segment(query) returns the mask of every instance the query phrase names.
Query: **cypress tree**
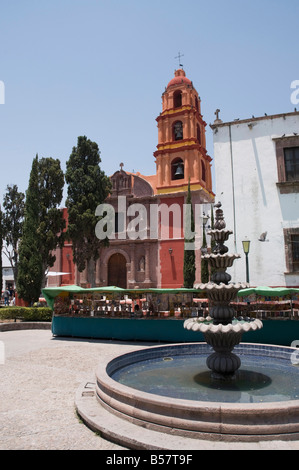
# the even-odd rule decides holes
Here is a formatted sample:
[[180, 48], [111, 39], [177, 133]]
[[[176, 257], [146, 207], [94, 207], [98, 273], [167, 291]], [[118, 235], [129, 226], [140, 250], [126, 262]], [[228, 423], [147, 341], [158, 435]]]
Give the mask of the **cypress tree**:
[[[209, 279], [209, 275], [208, 264], [207, 260], [202, 257], [201, 260], [201, 282], [204, 283], [208, 283]], [[205, 230], [205, 226], [203, 226], [203, 243], [202, 247], [206, 249], [207, 249], [207, 244]]]
[[0, 245], [1, 249], [0, 258], [0, 278], [1, 276], [0, 283], [0, 293], [2, 293], [3, 282], [2, 279], [3, 279], [2, 272], [2, 257], [3, 239], [3, 226], [2, 215], [1, 206], [0, 208]]
[[[214, 230], [214, 208], [212, 204], [211, 207], [211, 230]], [[216, 246], [216, 243], [214, 239], [212, 239], [211, 242], [211, 253], [215, 253], [214, 252]], [[210, 276], [212, 277], [213, 274], [216, 270], [216, 268], [211, 267]]]
[[195, 263], [195, 238], [194, 231], [195, 227], [190, 186], [190, 180], [189, 178], [188, 186], [188, 190], [186, 202], [186, 206], [187, 214], [189, 209], [190, 221], [190, 227], [188, 227], [189, 223], [188, 216], [186, 218], [185, 234], [184, 257], [184, 264], [183, 268], [184, 280], [184, 287], [188, 288], [192, 288], [195, 281], [195, 274], [196, 270]]
[[97, 206], [105, 201], [109, 193], [111, 186], [110, 180], [100, 168], [99, 163], [101, 162], [99, 149], [97, 143], [91, 141], [85, 136], [79, 136], [77, 142], [77, 146], [72, 148], [72, 152], [67, 163], [67, 168], [65, 178], [68, 185], [68, 193], [66, 202], [66, 206], [68, 210], [68, 226], [66, 235], [67, 239], [72, 240], [73, 250], [73, 258], [80, 273], [87, 267], [88, 281], [92, 287], [95, 285], [95, 263], [99, 256], [99, 250], [101, 246], [105, 241], [99, 240], [96, 235], [95, 228], [99, 219], [95, 214]]
[[41, 248], [39, 238], [37, 235], [37, 230], [39, 223], [39, 199], [38, 176], [38, 157], [37, 155], [32, 164], [28, 188], [26, 192], [25, 213], [22, 238], [20, 243], [19, 254], [19, 262], [17, 284], [17, 289], [18, 297], [23, 299], [31, 304], [37, 301], [40, 295], [43, 275], [42, 268]]
[[47, 158], [41, 158], [38, 163], [39, 187], [38, 185], [39, 195], [39, 225], [37, 228], [37, 232], [40, 242], [43, 274], [42, 287], [44, 287], [46, 280], [46, 272], [48, 268], [53, 266], [56, 258], [52, 251], [58, 246], [63, 246], [64, 240], [64, 234], [65, 222], [63, 218], [63, 214], [59, 207], [63, 195], [64, 179], [64, 175], [60, 165], [59, 159]]

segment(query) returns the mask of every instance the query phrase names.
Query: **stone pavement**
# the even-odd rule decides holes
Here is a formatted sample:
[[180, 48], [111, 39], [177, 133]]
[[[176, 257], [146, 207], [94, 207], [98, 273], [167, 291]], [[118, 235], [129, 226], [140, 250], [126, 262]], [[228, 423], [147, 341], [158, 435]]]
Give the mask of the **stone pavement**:
[[100, 358], [104, 358], [106, 353], [115, 347], [112, 342], [101, 342], [85, 340], [59, 339], [53, 338], [50, 330], [21, 330], [0, 332], [0, 341], [4, 341], [5, 351], [5, 359], [4, 364], [0, 365], [0, 450], [103, 450], [122, 449], [117, 445], [102, 439], [83, 424], [76, 414], [74, 403], [76, 390], [81, 382], [90, 379]]
[[[114, 451], [126, 448], [110, 442], [88, 428], [78, 417], [75, 410], [75, 396], [81, 385], [94, 380], [97, 364], [112, 353], [122, 354], [132, 350], [148, 346], [148, 344], [68, 338], [54, 338], [49, 330], [18, 330], [14, 331], [0, 331], [0, 346], [4, 345], [4, 359], [0, 356], [0, 450], [103, 450]], [[263, 443], [221, 443], [204, 441], [202, 448], [206, 450], [263, 449], [270, 450], [299, 449], [299, 442], [272, 441]], [[109, 420], [111, 415], [106, 415], [103, 419]], [[124, 429], [128, 426], [124, 422]], [[201, 447], [199, 442], [197, 448]]]

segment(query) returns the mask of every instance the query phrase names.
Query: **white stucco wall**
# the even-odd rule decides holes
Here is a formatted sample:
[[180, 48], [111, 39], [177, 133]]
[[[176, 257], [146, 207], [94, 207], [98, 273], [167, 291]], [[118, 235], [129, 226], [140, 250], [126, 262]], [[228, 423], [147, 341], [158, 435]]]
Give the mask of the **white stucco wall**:
[[[214, 157], [216, 186], [216, 196], [215, 201], [221, 201], [227, 227], [234, 232], [227, 244], [231, 252], [236, 252], [242, 255], [241, 260], [236, 260], [233, 267], [229, 270], [233, 281], [246, 281], [246, 270], [245, 257], [242, 246], [242, 240], [246, 237], [251, 241], [249, 257], [250, 285], [287, 286], [299, 286], [299, 277], [295, 275], [285, 275], [286, 265], [283, 228], [299, 227], [299, 193], [281, 194], [276, 184], [278, 179], [275, 144], [273, 138], [285, 135], [291, 135], [295, 132], [299, 133], [299, 113], [288, 115], [227, 124], [218, 126], [214, 131]], [[263, 242], [259, 241], [260, 235], [267, 230], [267, 241]]]

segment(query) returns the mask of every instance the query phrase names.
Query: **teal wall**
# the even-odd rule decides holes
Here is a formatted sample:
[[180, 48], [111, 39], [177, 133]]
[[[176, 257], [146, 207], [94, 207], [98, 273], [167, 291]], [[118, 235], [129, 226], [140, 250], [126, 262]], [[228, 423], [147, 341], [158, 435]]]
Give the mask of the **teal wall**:
[[[56, 336], [65, 336], [100, 339], [108, 339], [134, 341], [149, 341], [153, 342], [157, 341], [168, 342], [203, 342], [204, 338], [201, 332], [192, 332], [183, 328], [184, 319], [140, 319], [122, 318], [72, 317], [54, 316], [52, 322], [52, 333]], [[291, 320], [263, 320], [263, 329], [256, 331], [243, 334], [242, 342], [273, 344], [288, 346], [295, 340], [299, 340], [299, 321]]]

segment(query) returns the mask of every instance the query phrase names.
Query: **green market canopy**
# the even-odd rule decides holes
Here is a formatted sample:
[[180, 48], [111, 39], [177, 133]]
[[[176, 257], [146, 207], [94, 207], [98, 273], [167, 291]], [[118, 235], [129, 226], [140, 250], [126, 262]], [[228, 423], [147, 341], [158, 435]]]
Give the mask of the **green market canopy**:
[[49, 306], [53, 310], [54, 306], [55, 298], [61, 295], [64, 296], [64, 295], [68, 295], [76, 293], [85, 293], [85, 289], [75, 285], [69, 285], [71, 286], [58, 287], [46, 288], [42, 289], [42, 293]]
[[282, 297], [292, 295], [298, 295], [299, 293], [299, 288], [288, 288], [280, 287], [274, 288], [263, 286], [258, 287], [243, 289], [238, 292], [238, 297], [244, 297], [249, 296], [254, 294], [258, 296], [271, 297]]
[[[49, 306], [53, 309], [56, 296], [68, 296], [74, 294], [87, 294], [96, 293], [104, 295], [106, 294], [125, 295], [134, 295], [151, 293], [152, 294], [167, 294], [171, 295], [182, 294], [197, 294], [201, 296], [205, 291], [198, 289], [179, 288], [175, 289], [168, 288], [164, 289], [151, 288], [147, 289], [124, 289], [114, 286], [88, 288], [84, 288], [74, 285], [68, 286], [43, 288], [42, 292]], [[275, 288], [261, 286], [259, 287], [243, 289], [238, 292], [238, 297], [245, 297], [253, 295], [268, 297], [282, 297], [292, 295], [299, 295], [299, 288], [285, 288], [281, 287]]]
[[158, 295], [159, 294], [167, 294], [171, 295], [180, 294], [199, 294], [205, 291], [203, 291], [196, 289], [181, 288], [175, 289], [157, 289], [153, 288], [145, 289], [125, 289], [114, 286], [100, 287], [88, 288], [84, 288], [74, 285], [68, 286], [43, 288], [42, 293], [49, 306], [53, 309], [54, 307], [55, 298], [59, 296], [68, 296], [74, 294], [89, 294], [96, 293], [104, 295], [108, 294], [123, 295], [132, 295], [145, 294], [149, 293]]

